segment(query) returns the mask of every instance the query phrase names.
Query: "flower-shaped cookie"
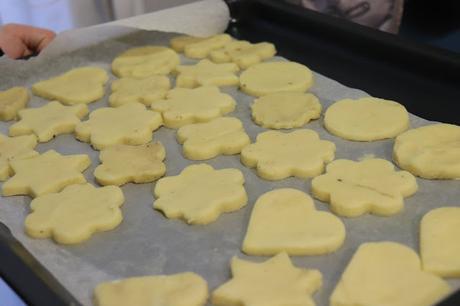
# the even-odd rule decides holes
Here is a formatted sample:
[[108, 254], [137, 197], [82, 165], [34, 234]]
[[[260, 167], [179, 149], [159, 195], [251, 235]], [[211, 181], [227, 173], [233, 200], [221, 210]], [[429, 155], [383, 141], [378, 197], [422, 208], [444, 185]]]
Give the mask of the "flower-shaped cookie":
[[221, 93], [217, 87], [210, 86], [193, 89], [177, 88], [170, 91], [165, 100], [159, 100], [152, 103], [151, 107], [153, 110], [161, 113], [166, 127], [173, 128], [177, 128], [192, 123], [205, 122], [233, 111], [235, 109], [236, 103], [230, 95]]
[[208, 38], [203, 37], [197, 37], [186, 35], [180, 35], [171, 39], [170, 42], [171, 48], [175, 50], [177, 52], [184, 52], [184, 50], [185, 46], [205, 40], [206, 39]]
[[274, 131], [269, 131], [261, 133], [256, 137], [256, 142], [245, 147], [241, 152], [241, 160], [244, 165], [251, 168], [256, 168], [258, 176], [268, 180], [278, 180], [293, 176], [301, 178], [313, 177], [322, 173], [324, 168], [324, 164], [334, 160], [335, 144], [329, 141], [321, 140], [315, 131], [307, 129], [301, 129], [290, 133], [286, 133]]
[[40, 154], [34, 150], [37, 144], [36, 136], [32, 135], [28, 135], [15, 137], [7, 137], [0, 133], [0, 181], [4, 181], [14, 174], [13, 170], [10, 166], [10, 162], [15, 160], [27, 158], [35, 156]]
[[176, 87], [194, 88], [200, 86], [227, 86], [238, 85], [239, 79], [235, 72], [239, 71], [239, 67], [233, 63], [217, 64], [205, 59], [194, 65], [179, 65], [176, 69], [178, 75], [176, 81]]
[[209, 159], [221, 154], [226, 155], [231, 155], [240, 153], [242, 148], [250, 143], [249, 137], [246, 133], [240, 120], [230, 117], [220, 117], [212, 120], [206, 123], [201, 123], [186, 125], [177, 130], [177, 138], [179, 143], [183, 144], [183, 151], [186, 158], [193, 160], [200, 160]]
[[187, 36], [182, 36], [176, 37], [171, 40], [171, 46], [179, 52], [183, 51], [186, 57], [197, 59], [201, 59], [207, 57], [212, 50], [220, 49], [233, 40], [229, 34], [219, 34], [212, 36], [203, 38], [199, 38]]
[[37, 136], [39, 142], [46, 142], [61, 134], [65, 134], [74, 132], [76, 125], [80, 123], [80, 120], [88, 114], [88, 109], [86, 105], [82, 104], [70, 106], [65, 106], [56, 101], [53, 101], [41, 107], [35, 108], [30, 108], [19, 111], [19, 116], [20, 120], [12, 125], [9, 130], [9, 135], [14, 136], [34, 134]]
[[210, 56], [211, 60], [217, 63], [221, 63], [232, 62], [236, 63], [241, 69], [245, 69], [264, 60], [271, 58], [276, 54], [276, 50], [274, 45], [270, 43], [264, 42], [260, 43], [252, 44], [247, 41], [232, 41], [224, 46], [222, 49], [215, 50], [210, 52]]
[[111, 230], [119, 225], [123, 219], [120, 207], [124, 203], [124, 198], [121, 188], [114, 186], [109, 186], [100, 188], [96, 188], [89, 184], [75, 184], [67, 187], [58, 193], [51, 193], [35, 198], [30, 205], [32, 213], [25, 218], [25, 229], [27, 234], [34, 238], [53, 238], [56, 242], [64, 244], [74, 244], [82, 242], [90, 238], [95, 232]]
[[222, 213], [235, 211], [246, 205], [247, 201], [247, 196], [244, 186], [244, 177], [240, 170], [236, 169], [226, 169], [216, 170], [206, 164], [199, 164], [186, 167], [179, 175], [167, 177], [158, 180], [154, 189], [154, 194], [157, 199], [154, 203], [154, 208], [161, 211], [169, 218], [173, 219], [180, 218], [191, 224], [207, 224], [216, 220]]
[[23, 87], [14, 87], [4, 91], [0, 91], [0, 120], [6, 121], [15, 119], [19, 110], [25, 108], [30, 98], [27, 88]]
[[142, 103], [148, 106], [154, 101], [165, 98], [167, 92], [170, 88], [170, 80], [165, 76], [156, 75], [145, 78], [138, 79], [136, 78], [123, 78], [113, 81], [112, 86], [111, 84], [112, 93], [109, 98], [109, 103], [111, 106], [116, 107], [127, 103], [136, 102]]
[[100, 108], [90, 113], [88, 120], [77, 125], [75, 131], [76, 138], [82, 141], [91, 143], [94, 148], [99, 150], [107, 147], [111, 145], [120, 144], [137, 145], [146, 144], [152, 140], [152, 133], [162, 125], [162, 119], [160, 114], [150, 111], [142, 104], [136, 102], [126, 104], [116, 108]]
[[417, 185], [415, 177], [406, 171], [396, 171], [392, 163], [383, 159], [368, 159], [358, 162], [342, 159], [329, 163], [326, 168], [326, 174], [316, 177], [312, 181], [312, 190], [313, 196], [320, 200], [331, 204], [331, 210], [340, 216], [353, 217], [358, 216], [368, 212], [378, 215], [387, 216], [395, 214], [403, 209], [404, 198], [416, 193]]

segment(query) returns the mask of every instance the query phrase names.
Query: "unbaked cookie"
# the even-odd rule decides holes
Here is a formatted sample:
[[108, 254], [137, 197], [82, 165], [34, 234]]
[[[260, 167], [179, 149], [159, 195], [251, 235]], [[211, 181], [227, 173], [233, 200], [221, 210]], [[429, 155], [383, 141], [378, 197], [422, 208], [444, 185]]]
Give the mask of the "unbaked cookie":
[[273, 93], [286, 91], [297, 92], [304, 92], [312, 86], [313, 82], [313, 75], [310, 69], [305, 66], [298, 63], [285, 61], [261, 63], [251, 66], [240, 74], [240, 89], [247, 94], [254, 96], [261, 96]]
[[217, 63], [221, 63], [232, 62], [236, 63], [241, 69], [245, 69], [253, 65], [265, 60], [272, 58], [276, 54], [276, 50], [274, 45], [270, 43], [265, 42], [253, 44], [247, 41], [233, 41], [228, 43], [221, 49], [215, 50], [210, 52], [210, 56], [211, 60]]
[[213, 36], [202, 38], [184, 39], [183, 37], [179, 44], [178, 44], [177, 40], [180, 38], [176, 38], [175, 44], [180, 46], [180, 48], [183, 48], [184, 55], [190, 58], [198, 59], [202, 59], [207, 57], [212, 50], [220, 49], [233, 40], [229, 34], [219, 34]]
[[402, 168], [417, 176], [429, 179], [460, 179], [460, 126], [448, 124], [434, 124], [410, 130], [400, 135], [396, 138], [393, 152], [393, 157], [396, 163]]
[[334, 103], [325, 111], [324, 124], [327, 130], [331, 133], [342, 138], [354, 141], [374, 141], [394, 137], [406, 130], [409, 126], [409, 118], [408, 113], [403, 105], [393, 101], [370, 97], [366, 97], [355, 100], [349, 99], [340, 100]]
[[194, 43], [200, 42], [207, 39], [206, 37], [197, 37], [186, 35], [182, 35], [172, 38], [170, 41], [171, 48], [175, 50], [177, 52], [184, 52], [184, 48], [188, 45]]
[[235, 74], [239, 69], [237, 65], [233, 63], [216, 64], [206, 59], [204, 59], [194, 65], [180, 65], [175, 69], [178, 74], [176, 81], [176, 87], [194, 88], [200, 86], [227, 86], [238, 85], [239, 79], [237, 75]]
[[311, 94], [291, 92], [280, 92], [266, 95], [256, 99], [251, 107], [252, 111], [252, 118], [255, 123], [265, 128], [280, 129], [289, 129], [303, 126], [311, 120], [319, 118], [322, 107], [317, 97]]
[[10, 162], [15, 160], [27, 158], [35, 156], [40, 154], [34, 150], [37, 144], [37, 138], [33, 135], [27, 135], [15, 137], [8, 137], [0, 133], [0, 181], [4, 181], [14, 174], [13, 170], [10, 166]]
[[174, 219], [181, 218], [189, 224], [207, 224], [216, 220], [222, 213], [231, 212], [239, 209], [246, 205], [247, 201], [247, 196], [244, 186], [244, 177], [240, 170], [231, 168], [227, 169], [216, 170], [206, 164], [199, 164], [186, 167], [179, 175], [166, 177], [158, 180], [154, 189], [154, 194], [157, 199], [154, 202], [154, 208], [163, 212], [169, 218]]
[[325, 174], [316, 177], [312, 180], [311, 187], [313, 196], [321, 201], [330, 203], [332, 211], [339, 215], [349, 217], [353, 217], [368, 213], [384, 216], [389, 216], [400, 212], [404, 206], [404, 197], [408, 197], [414, 194], [417, 189], [417, 183], [415, 177], [407, 171], [396, 171], [394, 165], [390, 162], [383, 159], [376, 159], [372, 158], [357, 162], [343, 159], [336, 160], [327, 165]]
[[4, 91], [0, 91], [0, 120], [7, 121], [15, 119], [19, 110], [25, 108], [30, 98], [27, 88], [23, 87], [14, 87]]
[[192, 124], [181, 127], [177, 132], [177, 138], [179, 143], [183, 144], [183, 152], [185, 157], [192, 160], [203, 160], [213, 158], [221, 154], [226, 155], [231, 155], [240, 153], [242, 148], [250, 143], [250, 138], [246, 133], [240, 120], [236, 118], [229, 117], [215, 118], [209, 122]]
[[329, 141], [321, 140], [315, 131], [307, 129], [301, 129], [290, 133], [286, 133], [275, 131], [269, 131], [261, 133], [256, 137], [256, 142], [245, 147], [241, 152], [241, 160], [244, 165], [251, 168], [256, 168], [258, 175], [262, 178], [269, 180], [278, 180], [293, 176], [301, 178], [313, 177], [322, 173], [324, 168], [324, 164], [331, 162], [334, 158], [335, 148], [335, 144]]
[[32, 89], [33, 94], [51, 100], [57, 100], [67, 105], [82, 104], [90, 103], [98, 100], [104, 96], [104, 86], [108, 79], [108, 75], [105, 70], [97, 67], [83, 67], [73, 69], [63, 74], [53, 78], [33, 84]]
[[246, 235], [243, 242], [242, 249], [245, 254], [258, 256], [275, 255], [281, 252], [286, 252], [290, 255], [320, 255], [334, 252], [343, 244], [345, 237], [345, 227], [341, 220], [331, 213], [316, 210], [312, 199], [308, 195], [301, 191], [289, 188], [271, 190], [258, 198], [253, 208]]

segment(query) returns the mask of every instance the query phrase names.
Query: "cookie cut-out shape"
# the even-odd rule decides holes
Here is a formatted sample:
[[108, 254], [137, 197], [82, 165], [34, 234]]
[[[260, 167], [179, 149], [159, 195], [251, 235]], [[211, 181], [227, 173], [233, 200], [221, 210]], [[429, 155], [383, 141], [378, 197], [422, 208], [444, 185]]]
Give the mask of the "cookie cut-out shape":
[[56, 101], [52, 101], [41, 107], [35, 108], [30, 108], [19, 111], [19, 121], [10, 126], [9, 133], [10, 136], [16, 136], [34, 134], [37, 136], [39, 142], [48, 142], [56, 136], [63, 134], [73, 133], [77, 124], [79, 124], [81, 119], [87, 115], [89, 111], [86, 105], [82, 104], [71, 106], [65, 106]]
[[179, 175], [166, 177], [157, 181], [154, 191], [156, 199], [154, 203], [154, 208], [163, 212], [165, 216], [171, 219], [181, 218], [189, 224], [207, 224], [214, 221], [223, 213], [235, 211], [246, 205], [247, 201], [247, 196], [244, 186], [244, 177], [240, 170], [231, 168], [227, 169], [216, 170], [207, 164], [198, 164], [186, 167]]
[[96, 306], [125, 306], [129, 305], [138, 306], [204, 306], [208, 298], [208, 289], [206, 281], [200, 276], [191, 272], [186, 272], [170, 275], [162, 275], [135, 277], [109, 282], [102, 283], [97, 286], [94, 293]]
[[432, 124], [407, 131], [401, 134], [396, 138], [393, 150], [393, 158], [399, 166], [417, 176], [429, 179], [460, 179], [460, 126], [449, 124]]
[[37, 144], [37, 138], [33, 135], [29, 135], [14, 137], [8, 137], [0, 133], [0, 181], [4, 181], [14, 174], [13, 170], [10, 166], [10, 162], [16, 160], [32, 157], [40, 154], [34, 150]]
[[165, 174], [166, 168], [163, 162], [166, 154], [162, 143], [151, 143], [139, 146], [119, 145], [110, 146], [102, 150], [99, 157], [102, 163], [94, 170], [94, 175], [98, 183], [102, 185], [115, 185], [119, 186], [129, 182], [140, 183], [153, 182]]
[[285, 306], [289, 305], [308, 306], [316, 305], [311, 296], [314, 293], [322, 287], [322, 275], [318, 270], [298, 268], [293, 265], [289, 257], [286, 253], [281, 253], [261, 263], [257, 263], [233, 257], [231, 261], [231, 270], [233, 278], [216, 289], [212, 294], [212, 304], [216, 306], [252, 306], [256, 305]]
[[217, 63], [221, 63], [232, 62], [236, 63], [241, 69], [245, 69], [253, 65], [265, 60], [272, 58], [276, 54], [276, 50], [274, 45], [270, 43], [265, 42], [253, 44], [247, 41], [233, 41], [228, 43], [221, 49], [215, 50], [210, 52], [210, 56], [211, 60]]
[[419, 257], [413, 250], [404, 245], [393, 242], [378, 242], [376, 243], [365, 243], [360, 246], [352, 258], [342, 275], [330, 298], [330, 306], [353, 306], [357, 305], [364, 306], [386, 305], [399, 306], [429, 306], [434, 304], [449, 293], [450, 289], [448, 284], [437, 276], [422, 271]]
[[312, 86], [313, 82], [313, 75], [310, 69], [307, 67], [298, 63], [285, 61], [261, 63], [251, 66], [240, 74], [240, 89], [247, 94], [258, 97], [273, 93], [289, 91], [292, 92], [304, 92]]
[[324, 202], [329, 202], [331, 206], [331, 210], [339, 215], [349, 217], [355, 217], [366, 213], [370, 213], [383, 216], [388, 216], [393, 215], [401, 211], [404, 206], [404, 197], [408, 197], [414, 194], [417, 190], [417, 183], [415, 177], [407, 171], [396, 171], [394, 165], [389, 161], [382, 159], [370, 158], [358, 162], [342, 159], [334, 161], [327, 165], [325, 174], [315, 177], [312, 181], [312, 193], [314, 197]]
[[87, 104], [101, 99], [104, 95], [104, 86], [108, 79], [108, 75], [105, 70], [97, 67], [87, 67], [76, 68], [56, 77], [33, 84], [32, 89], [33, 94], [49, 100], [57, 100], [62, 103], [67, 105], [82, 104]]
[[170, 88], [170, 80], [165, 76], [156, 75], [145, 78], [122, 78], [114, 81], [111, 86], [112, 92], [109, 98], [109, 102], [110, 106], [116, 107], [127, 103], [138, 102], [148, 106], [154, 101], [165, 98], [167, 93]]
[[171, 48], [177, 52], [184, 52], [184, 49], [187, 45], [195, 43], [200, 42], [207, 39], [206, 37], [197, 37], [186, 35], [181, 35], [173, 38], [170, 41]]
[[355, 100], [349, 99], [339, 100], [330, 106], [325, 112], [324, 121], [325, 128], [331, 133], [337, 136], [348, 140], [357, 141], [372, 141], [395, 137], [409, 127], [409, 116], [407, 111], [404, 106], [396, 102], [372, 97], [366, 97]]
[[345, 237], [345, 227], [341, 220], [331, 213], [316, 210], [312, 199], [308, 195], [301, 191], [289, 188], [283, 188], [267, 192], [258, 198], [253, 208], [247, 231], [242, 247], [243, 252], [249, 255], [275, 255], [283, 251], [291, 255], [320, 255], [334, 252], [343, 244]]
[[160, 114], [150, 111], [142, 104], [135, 102], [126, 104], [116, 108], [100, 108], [90, 113], [88, 120], [77, 125], [75, 131], [76, 138], [82, 141], [90, 143], [95, 149], [100, 150], [112, 145], [118, 144], [137, 145], [146, 144], [152, 140], [152, 133], [162, 125], [162, 119]]
[[178, 128], [185, 125], [195, 123], [206, 122], [231, 112], [235, 109], [236, 103], [234, 99], [228, 94], [221, 93], [217, 87], [210, 86], [208, 87], [201, 87], [194, 89], [176, 88], [170, 91], [165, 100], [159, 100], [152, 103], [151, 108], [156, 111], [162, 114], [164, 125], [169, 128]]
[[17, 116], [17, 112], [21, 109], [25, 108], [30, 98], [29, 92], [28, 92], [27, 88], [23, 87], [14, 87], [4, 91], [0, 91], [0, 120], [5, 121], [14, 120]]
[[176, 69], [178, 75], [176, 79], [176, 87], [193, 88], [203, 86], [227, 86], [238, 85], [239, 79], [237, 75], [235, 74], [239, 69], [237, 65], [232, 63], [217, 64], [205, 59], [194, 65], [179, 65]]
[[196, 40], [190, 39], [186, 42], [183, 40], [182, 42], [184, 55], [190, 58], [198, 59], [202, 59], [207, 57], [212, 50], [220, 49], [233, 40], [229, 34], [220, 34], [216, 35]]
[[63, 244], [75, 244], [80, 243], [90, 238], [94, 233], [104, 231], [112, 230], [120, 224], [123, 218], [120, 207], [124, 201], [124, 196], [122, 191], [119, 187], [111, 186], [96, 188], [90, 184], [77, 184], [68, 186], [58, 193], [52, 193], [40, 196], [30, 202], [31, 212], [25, 219], [25, 230], [28, 235], [33, 238], [51, 238], [58, 243]]
[[203, 160], [213, 158], [221, 154], [226, 155], [232, 155], [240, 153], [243, 147], [250, 143], [250, 138], [246, 133], [240, 120], [236, 118], [228, 117], [223, 117], [214, 119], [206, 123], [199, 123], [187, 125], [180, 128], [177, 132], [177, 138], [179, 143], [183, 144], [183, 152], [185, 157], [192, 160]]
[[441, 207], [430, 211], [422, 218], [420, 226], [420, 250], [423, 267], [424, 270], [443, 277], [460, 277], [460, 245], [459, 241], [460, 233], [460, 207]]
[[52, 149], [42, 154], [29, 158], [10, 161], [10, 165], [13, 170], [14, 175], [2, 185], [3, 196], [24, 195], [28, 195], [32, 197], [40, 196], [49, 193], [58, 192], [68, 185], [85, 183], [86, 180], [82, 173], [91, 163], [89, 156], [85, 154], [73, 155], [62, 155]]
[[281, 92], [279, 93], [269, 94], [256, 99], [251, 107], [252, 111], [252, 118], [255, 123], [265, 128], [278, 129], [289, 129], [303, 126], [311, 120], [319, 118], [322, 107], [317, 97], [311, 94], [291, 92]]
[[180, 62], [179, 57], [175, 51], [169, 48], [160, 46], [144, 46], [130, 49], [122, 53], [115, 58], [112, 63], [112, 72], [118, 77], [124, 77], [143, 78], [155, 75], [165, 75], [170, 73]]
[[303, 178], [312, 177], [321, 174], [324, 169], [324, 164], [330, 162], [334, 159], [335, 149], [335, 144], [329, 141], [320, 140], [319, 136], [315, 131], [307, 129], [301, 129], [289, 133], [285, 133], [276, 131], [269, 131], [258, 134], [256, 142], [245, 147], [241, 152], [241, 162], [246, 166], [252, 168], [256, 168], [258, 175], [262, 178], [269, 180], [280, 180], [292, 176]]

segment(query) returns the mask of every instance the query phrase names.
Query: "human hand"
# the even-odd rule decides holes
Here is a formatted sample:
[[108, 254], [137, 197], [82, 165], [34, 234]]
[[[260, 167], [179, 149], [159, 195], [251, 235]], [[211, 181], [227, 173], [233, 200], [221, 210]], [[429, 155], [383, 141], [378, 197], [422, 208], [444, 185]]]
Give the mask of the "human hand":
[[40, 53], [55, 37], [55, 32], [41, 28], [38, 28], [30, 26], [17, 24], [7, 24], [0, 27], [0, 49], [9, 57], [15, 59], [29, 56], [36, 53]]

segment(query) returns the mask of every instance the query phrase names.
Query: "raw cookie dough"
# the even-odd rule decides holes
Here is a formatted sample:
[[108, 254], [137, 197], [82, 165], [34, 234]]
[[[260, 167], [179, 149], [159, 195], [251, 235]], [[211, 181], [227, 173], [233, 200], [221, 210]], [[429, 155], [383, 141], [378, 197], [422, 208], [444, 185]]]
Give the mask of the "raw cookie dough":
[[30, 98], [27, 88], [23, 87], [14, 87], [4, 91], [0, 91], [0, 120], [7, 121], [15, 119], [19, 110], [25, 108]]
[[164, 275], [135, 277], [109, 282], [99, 284], [96, 288], [94, 294], [96, 306], [193, 306], [204, 306], [208, 298], [208, 289], [206, 281], [196, 273], [189, 272], [170, 275]]
[[162, 125], [162, 119], [160, 114], [147, 110], [143, 104], [132, 102], [116, 108], [100, 108], [90, 113], [88, 120], [77, 125], [75, 131], [76, 138], [82, 141], [91, 143], [94, 149], [100, 150], [112, 145], [118, 144], [137, 145], [146, 144], [152, 140], [152, 133]]
[[13, 170], [10, 166], [10, 162], [16, 160], [32, 157], [40, 154], [34, 150], [37, 144], [37, 138], [33, 135], [29, 135], [14, 137], [8, 137], [0, 133], [0, 181], [4, 181], [14, 174]]
[[178, 74], [176, 81], [176, 87], [194, 88], [200, 86], [227, 86], [238, 85], [239, 79], [235, 73], [240, 69], [235, 63], [227, 63], [217, 64], [205, 59], [194, 65], [180, 65], [175, 69]]
[[349, 263], [331, 296], [330, 301], [330, 306], [373, 306], [380, 305], [403, 306], [430, 306], [448, 294], [450, 290], [449, 285], [439, 277], [422, 271], [418, 255], [411, 249], [401, 244], [393, 242], [362, 243]]
[[303, 126], [311, 120], [319, 118], [322, 107], [317, 97], [312, 94], [299, 93], [293, 92], [281, 92], [266, 95], [255, 100], [251, 107], [252, 111], [252, 118], [255, 123], [265, 128], [280, 129], [289, 129]]
[[170, 41], [171, 48], [175, 50], [177, 52], [184, 52], [184, 48], [188, 45], [194, 43], [200, 42], [207, 39], [206, 37], [197, 37], [186, 35], [182, 35], [172, 38]]
[[396, 138], [393, 153], [393, 158], [399, 166], [417, 176], [429, 179], [460, 179], [460, 126], [448, 124], [432, 124], [407, 131]]
[[305, 66], [298, 63], [285, 61], [261, 63], [251, 66], [240, 74], [240, 89], [247, 94], [254, 96], [261, 96], [273, 93], [289, 91], [294, 92], [304, 92], [312, 86], [313, 82], [313, 75], [310, 69]]
[[241, 152], [241, 162], [246, 166], [252, 168], [256, 168], [258, 175], [262, 178], [269, 180], [280, 180], [292, 176], [303, 178], [312, 177], [321, 174], [324, 169], [324, 164], [331, 162], [334, 158], [335, 148], [335, 144], [329, 141], [321, 140], [315, 131], [307, 129], [301, 129], [289, 133], [285, 133], [276, 131], [269, 131], [258, 134], [256, 142], [245, 147]]
[[136, 102], [142, 103], [148, 107], [153, 101], [165, 98], [167, 93], [170, 88], [170, 82], [167, 76], [154, 75], [149, 77], [140, 79], [132, 78], [123, 78], [113, 81], [112, 86], [111, 84], [112, 93], [109, 98], [109, 102], [110, 106], [116, 107], [127, 103]]
[[112, 72], [118, 77], [126, 77], [143, 78], [155, 75], [165, 75], [170, 73], [180, 62], [179, 57], [175, 51], [169, 48], [160, 46], [144, 46], [130, 49], [122, 53], [115, 58], [112, 63]]
[[98, 100], [104, 96], [104, 86], [108, 79], [108, 74], [104, 69], [89, 66], [87, 67], [76, 68], [56, 77], [33, 84], [32, 89], [33, 94], [49, 100], [57, 100], [62, 103], [67, 105], [82, 104], [87, 104]]
[[34, 108], [30, 108], [19, 111], [19, 121], [10, 126], [9, 131], [9, 136], [16, 136], [34, 134], [37, 136], [39, 142], [47, 142], [59, 135], [66, 134], [74, 132], [76, 125], [80, 123], [80, 120], [88, 114], [88, 109], [86, 105], [82, 104], [71, 106], [65, 106], [56, 101], [52, 101], [41, 107]]
[[[219, 34], [216, 35], [200, 39], [193, 41], [193, 39], [190, 39], [186, 42], [182, 41], [184, 55], [190, 58], [198, 59], [202, 59], [207, 57], [212, 50], [220, 49], [233, 40], [229, 34]], [[177, 46], [177, 40], [176, 43]]]
[[243, 175], [240, 170], [231, 168], [227, 169], [216, 170], [206, 164], [197, 164], [186, 167], [179, 175], [166, 177], [157, 181], [154, 191], [156, 199], [154, 203], [154, 208], [163, 212], [169, 218], [174, 219], [181, 218], [189, 224], [207, 224], [214, 221], [223, 213], [235, 211], [246, 205], [247, 201], [247, 195], [243, 185], [245, 181]]
[[216, 306], [252, 306], [256, 305], [285, 306], [291, 305], [300, 306], [314, 306], [315, 304], [311, 296], [314, 293], [322, 286], [322, 275], [318, 270], [298, 268], [293, 265], [289, 257], [286, 253], [281, 253], [261, 263], [257, 263], [233, 257], [231, 261], [231, 270], [233, 278], [216, 289], [212, 294], [212, 304]]
[[166, 154], [163, 145], [157, 142], [138, 146], [120, 145], [109, 146], [101, 151], [99, 157], [102, 163], [94, 170], [94, 175], [98, 183], [102, 185], [115, 185], [119, 186], [129, 182], [140, 183], [153, 182], [165, 174], [166, 168], [163, 162]]
[[276, 50], [274, 45], [270, 43], [265, 42], [253, 44], [247, 41], [232, 41], [224, 46], [222, 49], [215, 50], [210, 52], [210, 56], [211, 60], [217, 63], [221, 63], [232, 62], [236, 63], [241, 69], [246, 69], [251, 66], [265, 60], [272, 58], [276, 54]]
[[363, 160], [358, 162], [344, 159], [336, 160], [327, 165], [325, 174], [316, 177], [312, 180], [311, 187], [312, 193], [314, 197], [324, 202], [329, 202], [331, 206], [331, 210], [336, 214], [347, 217], [355, 217], [366, 213], [370, 213], [383, 216], [389, 216], [400, 212], [404, 206], [404, 197], [408, 197], [414, 194], [417, 189], [417, 183], [415, 177], [407, 171], [396, 171], [394, 165], [389, 161], [382, 159], [376, 159], [372, 158]]
[[434, 209], [427, 213], [422, 219], [420, 227], [420, 248], [423, 270], [444, 277], [460, 277], [460, 207], [443, 207]]
[[187, 125], [180, 128], [177, 132], [177, 138], [179, 143], [183, 144], [183, 152], [185, 157], [192, 160], [203, 160], [213, 158], [221, 154], [226, 155], [232, 155], [240, 153], [243, 147], [250, 143], [250, 138], [246, 133], [240, 120], [232, 117], [220, 117], [212, 120], [206, 123], [199, 123]]
[[331, 105], [325, 112], [324, 121], [325, 128], [331, 133], [345, 139], [355, 141], [372, 141], [395, 137], [409, 127], [409, 118], [408, 113], [404, 106], [396, 102], [372, 97], [366, 97], [355, 100], [349, 99], [340, 100]]
[[84, 154], [74, 155], [62, 155], [52, 149], [43, 154], [25, 159], [14, 160], [9, 163], [15, 174], [9, 180], [3, 183], [2, 190], [4, 196], [21, 195], [28, 195], [32, 197], [40, 196], [49, 193], [58, 192], [68, 185], [85, 183], [86, 180], [82, 173], [91, 163], [89, 156]]
[[236, 103], [234, 99], [228, 94], [221, 93], [217, 87], [211, 86], [206, 87], [200, 87], [195, 89], [175, 88], [168, 93], [166, 99], [153, 102], [151, 106], [152, 109], [162, 114], [164, 125], [169, 128], [178, 128], [185, 125], [193, 123], [206, 122], [231, 112], [235, 109]]
[[124, 198], [121, 188], [114, 186], [108, 186], [100, 188], [96, 188], [88, 183], [68, 186], [58, 193], [52, 193], [37, 197], [30, 203], [31, 213], [25, 218], [25, 231], [30, 237], [37, 238], [52, 238], [57, 242], [63, 244], [73, 244], [80, 243], [88, 239], [96, 232], [112, 230], [120, 224], [123, 218], [120, 206], [124, 203]]
[[301, 191], [289, 188], [271, 190], [258, 198], [253, 208], [247, 231], [242, 247], [243, 252], [249, 255], [263, 256], [274, 255], [283, 251], [291, 255], [320, 255], [334, 252], [343, 244], [345, 237], [345, 227], [341, 220], [331, 213], [316, 210], [312, 199], [308, 195]]

